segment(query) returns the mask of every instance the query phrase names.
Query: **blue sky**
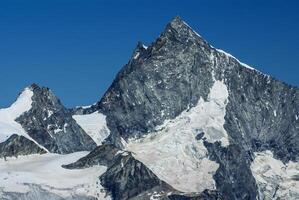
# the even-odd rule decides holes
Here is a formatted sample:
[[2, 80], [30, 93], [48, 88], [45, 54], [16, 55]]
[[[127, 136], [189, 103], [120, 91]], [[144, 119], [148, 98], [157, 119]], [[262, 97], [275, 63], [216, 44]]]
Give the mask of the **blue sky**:
[[281, 1], [239, 0], [186, 0], [182, 1], [170, 0], [127, 1], [61, 0], [1, 0], [0, 5], [0, 107], [5, 107], [11, 104], [22, 89], [28, 85], [34, 82], [51, 88], [67, 107], [92, 104], [98, 100], [110, 85], [118, 71], [128, 60], [137, 42], [141, 41], [148, 45], [162, 32], [165, 26], [174, 16], [179, 15], [211, 44], [232, 54], [243, 62], [253, 66], [261, 71], [293, 85], [299, 86], [299, 2], [288, 0]]

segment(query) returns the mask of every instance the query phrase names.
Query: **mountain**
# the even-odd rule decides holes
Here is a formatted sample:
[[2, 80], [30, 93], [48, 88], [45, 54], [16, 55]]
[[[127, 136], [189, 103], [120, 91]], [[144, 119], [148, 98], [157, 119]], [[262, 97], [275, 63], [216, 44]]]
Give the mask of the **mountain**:
[[[139, 42], [129, 61], [121, 70], [102, 98], [91, 106], [66, 109], [48, 88], [41, 88], [35, 85], [26, 90], [31, 96], [26, 99], [27, 104], [18, 112], [11, 109], [10, 113], [14, 113], [9, 122], [14, 125], [14, 130], [20, 130], [17, 137], [24, 137], [33, 142], [22, 142], [24, 150], [28, 144], [35, 155], [30, 155], [28, 160], [36, 160], [40, 164], [52, 155], [53, 166], [64, 180], [68, 180], [68, 189], [54, 181], [44, 182], [40, 179], [30, 181], [26, 193], [3, 186], [2, 194], [9, 200], [18, 194], [25, 199], [34, 199], [43, 194], [49, 199], [85, 199], [166, 199], [236, 199], [299, 199], [299, 135], [299, 91], [297, 87], [290, 86], [243, 63], [231, 55], [221, 50], [214, 48], [180, 18], [176, 17], [166, 27], [159, 37], [148, 47]], [[7, 149], [17, 139], [11, 138], [0, 144], [0, 149]], [[0, 165], [0, 179], [9, 168], [4, 161]], [[72, 179], [76, 173], [80, 176], [84, 175], [95, 178], [91, 180]], [[11, 162], [17, 166], [26, 162], [26, 156]], [[77, 190], [79, 182], [83, 183], [82, 192]], [[72, 153], [83, 150], [92, 151], [88, 153]], [[7, 185], [15, 185], [16, 179]], [[33, 177], [41, 174], [32, 172]], [[67, 154], [57, 156], [51, 153]]]
[[[48, 152], [55, 153], [70, 153], [78, 151], [91, 150], [95, 148], [96, 144], [92, 139], [76, 122], [72, 117], [72, 114], [63, 106], [58, 98], [48, 88], [40, 87], [33, 83], [32, 85], [24, 89], [14, 104], [8, 108], [0, 110], [0, 125], [1, 141], [0, 146], [2, 150], [0, 155], [5, 156], [12, 155], [11, 151], [18, 151], [14, 154], [23, 155], [34, 153], [44, 153]], [[23, 150], [29, 146], [33, 146], [27, 150]]]

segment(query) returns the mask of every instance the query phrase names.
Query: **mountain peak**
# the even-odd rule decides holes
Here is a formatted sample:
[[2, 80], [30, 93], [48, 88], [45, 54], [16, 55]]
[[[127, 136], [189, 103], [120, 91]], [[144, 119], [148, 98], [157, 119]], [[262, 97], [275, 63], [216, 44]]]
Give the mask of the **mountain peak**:
[[186, 24], [180, 16], [175, 16], [170, 22], [169, 24], [178, 24], [185, 25]]
[[40, 88], [40, 87], [37, 83], [33, 83], [28, 87], [33, 89], [36, 88]]
[[206, 43], [204, 39], [187, 24], [181, 17], [177, 16], [176, 16], [168, 23], [163, 33], [162, 32], [162, 36], [164, 36], [170, 40], [175, 41], [179, 41], [184, 43], [192, 40], [193, 42], [197, 41], [198, 42], [202, 42], [202, 44]]

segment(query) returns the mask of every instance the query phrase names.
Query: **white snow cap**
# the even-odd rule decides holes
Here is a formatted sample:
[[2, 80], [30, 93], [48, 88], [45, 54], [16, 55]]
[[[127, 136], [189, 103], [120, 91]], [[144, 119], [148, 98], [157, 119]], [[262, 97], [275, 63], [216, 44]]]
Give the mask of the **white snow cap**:
[[41, 148], [47, 151], [44, 147], [41, 146], [34, 140], [29, 136], [19, 123], [18, 124], [15, 120], [24, 113], [30, 110], [31, 108], [32, 101], [32, 97], [34, 94], [31, 88], [30, 87], [26, 87], [22, 92], [17, 99], [10, 107], [6, 108], [0, 109], [0, 143], [3, 142], [8, 139], [11, 135], [15, 134], [23, 136], [30, 140], [34, 142]]

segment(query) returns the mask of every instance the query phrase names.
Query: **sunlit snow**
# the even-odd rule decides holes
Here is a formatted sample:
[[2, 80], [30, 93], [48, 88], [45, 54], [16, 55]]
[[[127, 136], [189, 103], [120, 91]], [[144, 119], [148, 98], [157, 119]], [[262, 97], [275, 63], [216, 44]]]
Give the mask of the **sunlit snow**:
[[255, 158], [251, 165], [251, 169], [257, 183], [261, 199], [269, 200], [274, 199], [299, 199], [299, 163], [291, 161], [285, 164], [279, 160], [275, 159], [271, 151], [266, 151], [262, 152], [255, 153]]
[[216, 81], [211, 89], [208, 101], [200, 99], [197, 105], [188, 111], [184, 111], [175, 119], [166, 121], [162, 126], [157, 127], [157, 131], [149, 134], [144, 138], [136, 140], [130, 140], [125, 146], [128, 151], [132, 151], [134, 156], [149, 167], [158, 177], [177, 189], [184, 192], [200, 192], [206, 189], [215, 189], [215, 183], [213, 177], [219, 166], [216, 162], [210, 160], [207, 156], [207, 150], [203, 144], [203, 140], [196, 140], [195, 138], [198, 133], [203, 132], [207, 141], [211, 142], [220, 141], [223, 146], [227, 146], [229, 143], [227, 134], [223, 127], [225, 112], [225, 108], [227, 103], [228, 93], [227, 89], [224, 83]]
[[5, 141], [6, 140], [13, 134], [21, 135], [36, 143], [38, 146], [46, 150], [45, 148], [37, 144], [37, 142], [32, 139], [26, 132], [19, 123], [18, 123], [14, 120], [17, 118], [25, 112], [30, 110], [31, 108], [33, 92], [30, 88], [25, 88], [23, 92], [20, 94], [18, 98], [10, 107], [6, 108], [0, 109], [0, 143]]
[[94, 141], [97, 145], [101, 145], [101, 144], [105, 138], [109, 135], [110, 132], [107, 126], [106, 121], [106, 116], [98, 112], [95, 112], [91, 114], [81, 115], [73, 115], [73, 117], [76, 121], [81, 127]]
[[104, 188], [100, 185], [98, 177], [107, 170], [105, 166], [95, 166], [90, 168], [71, 170], [62, 168], [61, 165], [71, 163], [88, 154], [88, 152], [77, 152], [65, 155], [54, 154], [50, 154], [21, 156], [17, 158], [10, 158], [6, 161], [0, 159], [0, 187], [6, 192], [13, 192], [24, 193], [30, 191], [30, 185], [26, 184], [36, 184], [40, 186], [44, 189], [52, 193], [54, 193], [62, 197], [69, 197], [72, 195], [82, 195], [95, 197], [99, 195], [98, 199], [104, 199], [105, 193], [100, 191]]

